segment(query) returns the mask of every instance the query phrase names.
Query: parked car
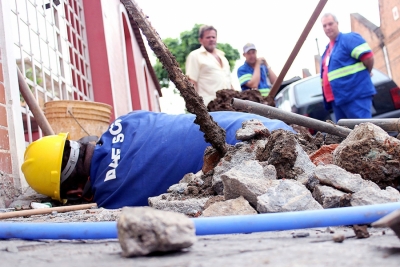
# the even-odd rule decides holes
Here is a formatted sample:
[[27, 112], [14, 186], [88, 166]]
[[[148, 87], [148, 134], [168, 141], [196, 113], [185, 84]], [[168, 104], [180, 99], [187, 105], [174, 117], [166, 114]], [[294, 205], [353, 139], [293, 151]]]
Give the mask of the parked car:
[[[275, 103], [277, 108], [303, 115], [323, 121], [330, 120], [335, 121], [334, 112], [325, 110], [323, 100], [320, 75], [318, 74], [289, 84], [278, 93], [275, 98]], [[372, 118], [400, 118], [400, 89], [392, 79], [378, 70], [373, 68], [371, 79], [378, 93], [373, 97]]]

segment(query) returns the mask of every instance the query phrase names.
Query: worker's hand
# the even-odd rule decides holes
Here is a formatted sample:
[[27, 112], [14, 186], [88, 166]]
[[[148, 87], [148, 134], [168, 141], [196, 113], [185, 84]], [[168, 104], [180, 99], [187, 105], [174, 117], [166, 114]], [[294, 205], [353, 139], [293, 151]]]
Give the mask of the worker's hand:
[[265, 58], [261, 57], [259, 57], [258, 59], [257, 57], [257, 62], [261, 65], [269, 66], [268, 65], [266, 61]]

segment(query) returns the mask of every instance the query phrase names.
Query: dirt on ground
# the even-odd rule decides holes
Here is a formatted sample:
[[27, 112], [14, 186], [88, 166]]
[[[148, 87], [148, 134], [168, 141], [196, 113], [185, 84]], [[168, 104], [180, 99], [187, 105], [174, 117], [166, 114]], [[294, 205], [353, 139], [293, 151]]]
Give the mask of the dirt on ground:
[[264, 98], [258, 90], [254, 90], [238, 91], [231, 89], [224, 89], [216, 92], [216, 98], [209, 103], [207, 107], [208, 111], [243, 111], [243, 110], [232, 107], [231, 102], [233, 98], [252, 101], [255, 102], [264, 104], [268, 103], [265, 96]]

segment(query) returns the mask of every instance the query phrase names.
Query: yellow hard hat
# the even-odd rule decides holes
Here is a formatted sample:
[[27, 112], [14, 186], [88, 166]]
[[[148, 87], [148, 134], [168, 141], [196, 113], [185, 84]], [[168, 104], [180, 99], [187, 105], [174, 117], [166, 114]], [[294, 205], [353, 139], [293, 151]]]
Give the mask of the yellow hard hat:
[[62, 173], [61, 172], [62, 162], [65, 144], [65, 140], [69, 140], [69, 133], [59, 133], [61, 134], [43, 137], [31, 143], [27, 148], [24, 155], [24, 162], [21, 167], [27, 182], [36, 192], [51, 197], [51, 198], [59, 201], [63, 201], [60, 196], [60, 189]]

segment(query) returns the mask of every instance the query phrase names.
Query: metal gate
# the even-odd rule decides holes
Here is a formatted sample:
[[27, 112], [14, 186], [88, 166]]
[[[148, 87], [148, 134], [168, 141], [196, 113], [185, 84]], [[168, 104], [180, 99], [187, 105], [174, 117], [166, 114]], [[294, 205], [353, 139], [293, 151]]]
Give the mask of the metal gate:
[[[43, 108], [45, 102], [58, 99], [73, 100], [93, 100], [93, 96], [84, 17], [82, 0], [9, 0], [0, 2], [3, 6], [3, 10], [7, 11], [4, 7], [9, 8], [9, 19], [4, 26], [12, 28], [11, 34], [7, 36], [0, 36], [0, 38], [11, 38], [13, 46], [12, 53], [18, 66], [26, 78], [27, 82], [39, 105]], [[42, 136], [42, 134], [22, 96], [20, 100], [25, 136], [25, 142], [29, 143]]]

